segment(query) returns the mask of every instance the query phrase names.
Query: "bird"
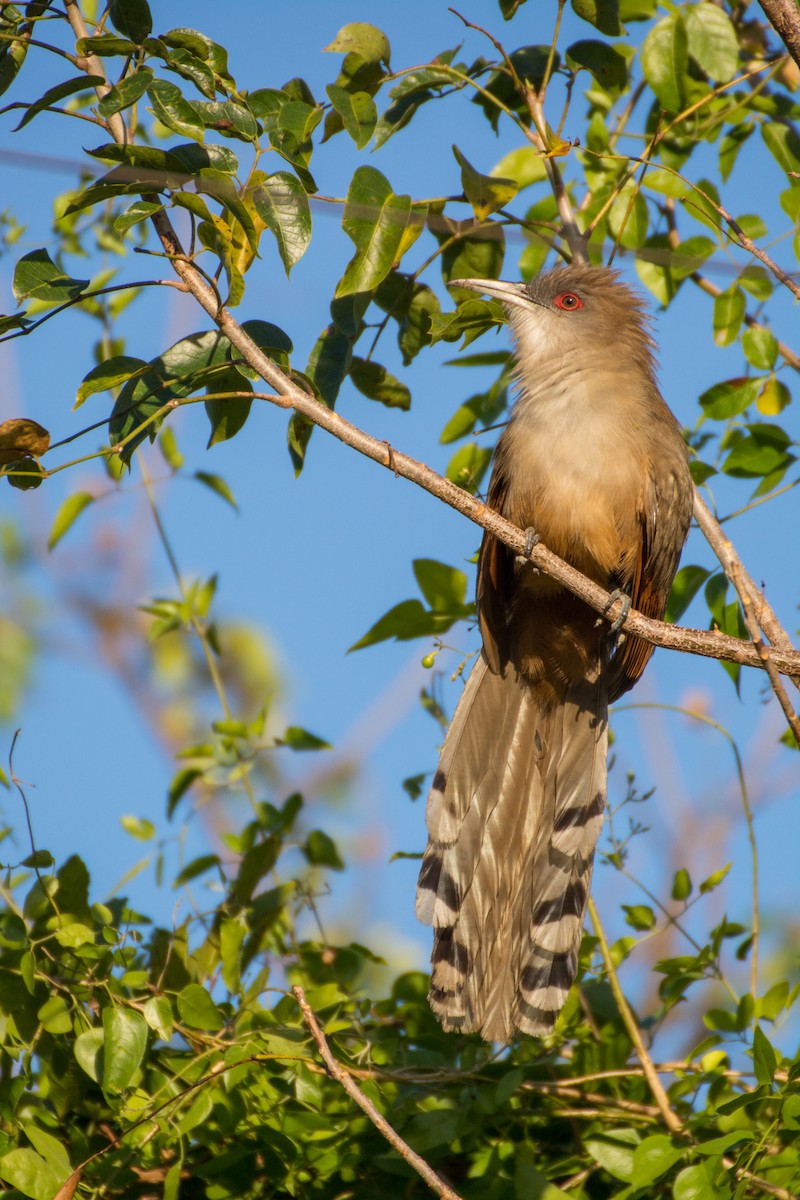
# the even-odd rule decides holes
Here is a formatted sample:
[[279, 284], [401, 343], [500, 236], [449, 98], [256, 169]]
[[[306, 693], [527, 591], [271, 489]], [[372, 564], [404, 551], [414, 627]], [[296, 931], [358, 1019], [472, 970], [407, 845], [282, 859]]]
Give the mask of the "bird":
[[[637, 683], [653, 651], [652, 645], [617, 630], [576, 596], [486, 532], [478, 558], [477, 609], [482, 645], [446, 734], [426, 806], [427, 841], [417, 885], [416, 916], [434, 929], [429, 1004], [445, 1030], [480, 1034], [486, 1041], [506, 1043], [519, 1033], [541, 1037], [551, 1033], [575, 979], [595, 849], [602, 828], [607, 792], [608, 705]], [[527, 548], [539, 540], [562, 559], [648, 617], [662, 619], [691, 519], [693, 496], [686, 440], [658, 388], [650, 323], [641, 299], [611, 268], [574, 264], [551, 269], [526, 283], [484, 279], [453, 279], [450, 285], [482, 293], [502, 302], [513, 340], [516, 401], [495, 450], [486, 503], [527, 533]]]

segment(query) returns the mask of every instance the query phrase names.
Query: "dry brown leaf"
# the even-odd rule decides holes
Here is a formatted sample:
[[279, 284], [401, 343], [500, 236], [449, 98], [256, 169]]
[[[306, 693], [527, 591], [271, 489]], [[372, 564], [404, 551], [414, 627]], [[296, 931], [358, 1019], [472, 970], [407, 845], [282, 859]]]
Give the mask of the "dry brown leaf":
[[50, 434], [46, 429], [33, 420], [22, 418], [13, 418], [0, 423], [0, 465], [7, 465], [26, 457], [37, 458], [46, 452], [50, 444]]

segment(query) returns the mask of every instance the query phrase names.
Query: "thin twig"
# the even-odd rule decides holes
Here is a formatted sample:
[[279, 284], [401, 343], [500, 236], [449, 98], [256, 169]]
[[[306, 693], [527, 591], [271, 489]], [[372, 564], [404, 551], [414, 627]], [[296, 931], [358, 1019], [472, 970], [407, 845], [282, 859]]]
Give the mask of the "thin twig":
[[293, 986], [292, 991], [300, 1008], [304, 1020], [319, 1050], [320, 1054], [331, 1077], [336, 1080], [361, 1109], [386, 1140], [420, 1176], [433, 1192], [445, 1200], [461, 1200], [458, 1196], [436, 1173], [397, 1133], [332, 1054], [324, 1034], [313, 1011], [308, 1004], [302, 986]]
[[621, 1017], [639, 1059], [643, 1072], [665, 1124], [672, 1132], [683, 1131], [683, 1124], [672, 1108], [653, 1062], [645, 1046], [637, 1023], [622, 991], [606, 937], [593, 898], [588, 899], [588, 908], [596, 935], [598, 939], [609, 982], [620, 1012]]
[[[781, 625], [763, 593], [746, 570], [734, 547], [696, 488], [693, 512], [694, 518], [732, 584], [740, 595], [739, 588], [744, 587], [753, 605], [758, 624], [773, 646], [784, 652], [793, 652], [791, 639]], [[796, 686], [800, 687], [800, 676], [792, 672], [785, 672], [791, 677]]]
[[769, 648], [763, 640], [755, 613], [752, 598], [741, 576], [740, 568], [736, 564], [732, 572], [735, 587], [741, 599], [744, 621], [753, 642], [763, 662], [775, 695], [782, 709], [799, 749], [800, 747], [800, 720], [789, 699], [779, 675], [772, 662]]

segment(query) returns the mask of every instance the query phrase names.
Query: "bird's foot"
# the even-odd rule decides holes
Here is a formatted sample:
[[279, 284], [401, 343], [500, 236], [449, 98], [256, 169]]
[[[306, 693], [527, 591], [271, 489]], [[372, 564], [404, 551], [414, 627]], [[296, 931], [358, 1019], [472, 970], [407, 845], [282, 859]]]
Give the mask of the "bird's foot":
[[611, 593], [607, 602], [603, 610], [603, 616], [606, 617], [611, 608], [618, 600], [622, 606], [619, 614], [614, 620], [610, 628], [610, 635], [615, 638], [620, 632], [629, 614], [632, 607], [631, 597], [617, 588]]
[[541, 539], [535, 529], [529, 526], [525, 530], [525, 535], [524, 558], [529, 559], [536, 545], [540, 543]]

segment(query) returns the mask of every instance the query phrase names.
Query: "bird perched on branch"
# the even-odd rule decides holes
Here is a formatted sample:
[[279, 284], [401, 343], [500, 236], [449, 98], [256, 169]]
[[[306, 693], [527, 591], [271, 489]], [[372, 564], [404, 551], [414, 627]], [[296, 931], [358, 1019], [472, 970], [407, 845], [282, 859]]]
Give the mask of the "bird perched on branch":
[[[637, 683], [654, 648], [632, 635], [615, 642], [614, 630], [582, 601], [487, 533], [480, 550], [477, 599], [483, 649], [463, 691], [443, 747], [427, 805], [428, 842], [418, 881], [416, 915], [434, 928], [430, 1004], [446, 1030], [478, 1031], [486, 1040], [506, 1042], [518, 1031], [539, 1036], [551, 1031], [574, 980], [594, 855], [606, 805], [607, 705]], [[452, 285], [482, 292], [503, 302], [514, 338], [518, 399], [497, 446], [487, 504], [601, 586], [624, 594], [637, 611], [661, 619], [691, 519], [693, 491], [682, 433], [656, 387], [652, 339], [640, 299], [608, 268], [569, 266], [540, 275], [529, 284], [473, 279], [452, 280]]]

